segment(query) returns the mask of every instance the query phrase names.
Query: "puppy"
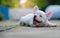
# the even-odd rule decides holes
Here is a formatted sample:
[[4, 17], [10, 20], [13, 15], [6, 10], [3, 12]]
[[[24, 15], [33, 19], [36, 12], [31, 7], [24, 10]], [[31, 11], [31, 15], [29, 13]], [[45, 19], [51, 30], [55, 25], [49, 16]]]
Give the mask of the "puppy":
[[20, 22], [20, 25], [24, 26], [37, 27], [46, 27], [44, 26], [49, 27], [56, 27], [56, 25], [52, 23], [51, 23], [48, 21], [51, 17], [52, 16], [52, 12], [50, 12], [46, 13], [38, 9], [38, 6], [34, 6], [33, 11], [33, 13], [27, 15], [22, 17], [21, 18], [19, 24]]

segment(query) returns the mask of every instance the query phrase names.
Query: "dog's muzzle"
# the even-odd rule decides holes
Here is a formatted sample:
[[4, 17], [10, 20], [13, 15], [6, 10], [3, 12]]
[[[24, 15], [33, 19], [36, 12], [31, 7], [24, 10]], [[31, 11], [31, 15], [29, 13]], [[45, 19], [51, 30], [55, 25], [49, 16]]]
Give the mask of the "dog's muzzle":
[[41, 23], [43, 22], [41, 21], [36, 20], [36, 16], [34, 16], [33, 20], [33, 24], [37, 26], [39, 26], [40, 22]]

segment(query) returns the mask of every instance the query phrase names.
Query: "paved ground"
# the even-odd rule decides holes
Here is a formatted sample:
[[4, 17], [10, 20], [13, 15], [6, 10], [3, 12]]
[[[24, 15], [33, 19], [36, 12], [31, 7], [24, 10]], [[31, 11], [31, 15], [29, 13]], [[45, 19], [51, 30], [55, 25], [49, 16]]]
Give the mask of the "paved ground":
[[[0, 38], [60, 38], [60, 27], [48, 27], [38, 28], [26, 27], [19, 26], [15, 28], [13, 28], [13, 29], [2, 32], [0, 32]], [[18, 21], [7, 21], [5, 22], [0, 22], [0, 25], [4, 25], [2, 26], [6, 25], [8, 26], [13, 25], [11, 26], [17, 25]], [[60, 25], [60, 20], [51, 20], [51, 22], [55, 23], [59, 25]], [[7, 28], [7, 27], [6, 26], [6, 28]]]
[[[4, 25], [9, 26], [17, 25], [19, 21], [13, 20], [15, 21], [11, 20], [8, 20], [10, 21], [2, 21], [0, 22], [0, 26], [6, 26]], [[50, 22], [51, 22], [58, 25], [59, 27], [60, 23], [60, 20], [50, 20]]]

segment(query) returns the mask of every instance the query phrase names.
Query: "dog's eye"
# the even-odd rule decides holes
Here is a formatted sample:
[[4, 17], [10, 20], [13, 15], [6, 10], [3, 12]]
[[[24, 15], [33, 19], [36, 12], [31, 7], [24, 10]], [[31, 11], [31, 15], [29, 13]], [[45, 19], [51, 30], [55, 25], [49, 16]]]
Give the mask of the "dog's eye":
[[42, 17], [42, 15], [39, 16]]

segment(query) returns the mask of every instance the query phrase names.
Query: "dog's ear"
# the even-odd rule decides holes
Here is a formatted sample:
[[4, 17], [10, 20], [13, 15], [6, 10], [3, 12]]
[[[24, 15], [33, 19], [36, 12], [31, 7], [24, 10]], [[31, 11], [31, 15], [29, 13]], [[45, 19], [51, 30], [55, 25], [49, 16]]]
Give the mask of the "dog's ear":
[[36, 4], [33, 9], [33, 10], [35, 14], [37, 10], [39, 10], [38, 6]]
[[51, 12], [47, 12], [46, 15], [47, 19], [50, 19], [53, 13]]

